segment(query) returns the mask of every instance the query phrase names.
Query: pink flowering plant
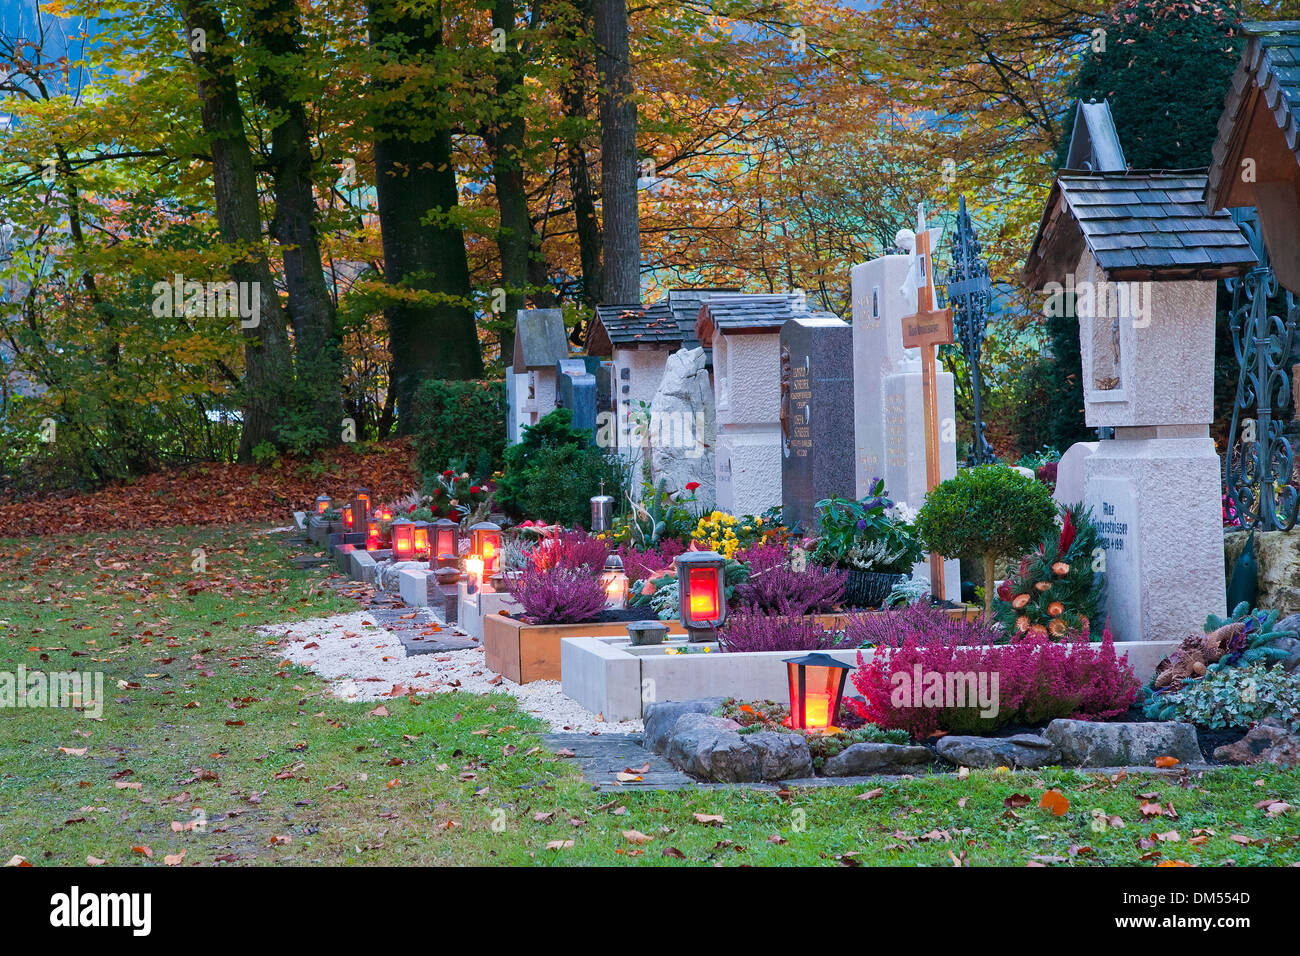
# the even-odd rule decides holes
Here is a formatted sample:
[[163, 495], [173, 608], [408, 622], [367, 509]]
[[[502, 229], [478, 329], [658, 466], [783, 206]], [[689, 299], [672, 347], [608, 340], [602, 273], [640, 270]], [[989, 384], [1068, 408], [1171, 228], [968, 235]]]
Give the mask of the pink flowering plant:
[[607, 596], [599, 577], [581, 566], [577, 568], [560, 566], [543, 569], [529, 563], [518, 577], [512, 593], [523, 609], [524, 614], [531, 623], [544, 624], [571, 624], [594, 620], [605, 611]]

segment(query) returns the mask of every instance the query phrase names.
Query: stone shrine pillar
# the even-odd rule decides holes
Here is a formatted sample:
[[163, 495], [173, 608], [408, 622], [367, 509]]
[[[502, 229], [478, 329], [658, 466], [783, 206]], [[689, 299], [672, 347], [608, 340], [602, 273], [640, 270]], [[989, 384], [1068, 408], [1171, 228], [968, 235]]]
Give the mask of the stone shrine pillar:
[[[912, 256], [886, 255], [851, 269], [856, 496], [867, 496], [874, 478], [883, 478], [890, 498], [919, 510], [927, 493], [922, 372], [918, 350], [903, 348], [902, 318], [916, 312], [915, 296], [910, 300], [903, 290]], [[957, 468], [954, 384], [952, 374], [939, 370], [936, 379], [940, 433], [940, 476], [943, 481], [955, 476]], [[960, 563], [955, 559], [945, 561], [944, 581], [947, 597], [956, 601], [960, 594]], [[918, 563], [912, 575], [929, 579], [928, 563]]]

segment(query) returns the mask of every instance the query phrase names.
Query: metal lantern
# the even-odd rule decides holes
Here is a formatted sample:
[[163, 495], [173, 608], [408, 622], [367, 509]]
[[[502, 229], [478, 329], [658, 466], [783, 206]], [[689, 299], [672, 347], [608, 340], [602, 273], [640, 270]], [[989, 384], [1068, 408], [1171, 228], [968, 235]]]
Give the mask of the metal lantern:
[[381, 520], [391, 522], [393, 519], [393, 512], [386, 506], [376, 510]]
[[628, 577], [624, 570], [623, 562], [617, 554], [611, 554], [606, 559], [602, 576], [602, 583], [607, 596], [606, 607], [613, 609], [620, 609], [625, 606], [628, 589]]
[[790, 703], [789, 727], [800, 730], [829, 730], [833, 728], [838, 717], [846, 675], [853, 665], [846, 664], [825, 653], [818, 652], [787, 660]]
[[471, 537], [471, 553], [483, 562], [484, 573], [489, 577], [501, 570], [501, 528], [493, 522], [480, 522], [470, 527]]
[[600, 493], [590, 499], [591, 511], [591, 531], [595, 533], [604, 532], [610, 529], [612, 520], [614, 500], [611, 496], [604, 494], [603, 480], [600, 484]]
[[315, 513], [318, 515], [323, 514], [331, 509], [332, 505], [332, 498], [328, 495], [321, 494], [317, 497], [315, 503]]
[[725, 559], [718, 553], [711, 551], [693, 551], [677, 556], [675, 560], [679, 591], [679, 617], [688, 634], [689, 640], [695, 642], [716, 640], [716, 629], [724, 623], [726, 610], [725, 591]]
[[355, 493], [353, 499], [353, 507], [354, 519], [360, 523], [364, 523], [369, 517], [371, 513], [371, 504], [369, 494], [367, 488], [358, 488]]
[[421, 520], [413, 522], [414, 553], [418, 560], [429, 560], [431, 556], [429, 523]]
[[457, 562], [459, 555], [459, 524], [451, 519], [443, 518], [434, 523], [432, 558], [437, 560], [439, 566], [452, 566]]
[[354, 528], [354, 516], [353, 503], [349, 502], [343, 507], [342, 511], [345, 529], [351, 532]]
[[391, 526], [391, 533], [393, 556], [395, 560], [402, 561], [413, 560], [416, 552], [414, 523], [404, 518], [393, 522]]

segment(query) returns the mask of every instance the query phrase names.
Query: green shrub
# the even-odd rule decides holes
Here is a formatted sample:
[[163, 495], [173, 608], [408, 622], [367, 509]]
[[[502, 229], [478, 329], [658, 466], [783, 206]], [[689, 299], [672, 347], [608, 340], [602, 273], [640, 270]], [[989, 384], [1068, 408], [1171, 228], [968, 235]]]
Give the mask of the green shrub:
[[410, 430], [415, 442], [417, 467], [425, 485], [445, 469], [448, 462], [463, 461], [476, 479], [485, 479], [502, 467], [505, 449], [507, 404], [504, 382], [475, 380], [428, 380], [418, 387], [413, 405], [413, 426]]
[[946, 557], [977, 556], [983, 560], [985, 568], [985, 602], [987, 612], [992, 609], [994, 566], [999, 558], [1018, 558], [1029, 551], [1052, 529], [1057, 510], [1048, 486], [1007, 466], [991, 464], [959, 470], [955, 477], [941, 483], [929, 493], [917, 516], [916, 527], [926, 549]]
[[497, 484], [496, 503], [513, 517], [543, 519], [548, 522], [588, 527], [590, 522], [590, 498], [600, 493], [602, 481], [607, 492], [617, 494], [620, 471], [612, 461], [593, 444], [591, 430], [573, 428], [571, 410], [558, 409], [524, 430], [519, 442], [506, 450], [504, 458], [504, 474]]
[[1212, 729], [1245, 728], [1262, 719], [1272, 717], [1284, 722], [1295, 732], [1300, 732], [1300, 674], [1287, 672], [1280, 664], [1269, 668], [1259, 664], [1210, 672], [1202, 680], [1186, 683], [1176, 691], [1168, 693], [1163, 699], [1164, 705], [1172, 705], [1172, 719], [1190, 722]]

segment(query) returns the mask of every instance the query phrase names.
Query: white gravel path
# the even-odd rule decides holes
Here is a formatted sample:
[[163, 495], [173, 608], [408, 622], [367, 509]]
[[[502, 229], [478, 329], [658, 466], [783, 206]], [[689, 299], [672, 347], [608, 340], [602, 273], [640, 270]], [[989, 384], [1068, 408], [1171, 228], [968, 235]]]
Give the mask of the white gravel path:
[[518, 699], [523, 710], [549, 723], [553, 731], [616, 733], [642, 732], [642, 721], [606, 722], [563, 694], [558, 681], [538, 681], [518, 686], [487, 669], [482, 648], [408, 656], [399, 638], [374, 622], [374, 615], [362, 611], [349, 614], [260, 628], [266, 636], [288, 639], [283, 657], [328, 679], [330, 692], [345, 700], [378, 701], [397, 695], [460, 692], [479, 694], [506, 692]]

